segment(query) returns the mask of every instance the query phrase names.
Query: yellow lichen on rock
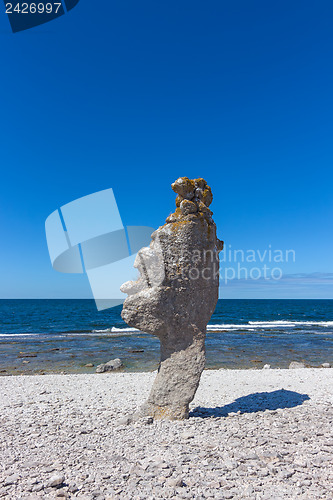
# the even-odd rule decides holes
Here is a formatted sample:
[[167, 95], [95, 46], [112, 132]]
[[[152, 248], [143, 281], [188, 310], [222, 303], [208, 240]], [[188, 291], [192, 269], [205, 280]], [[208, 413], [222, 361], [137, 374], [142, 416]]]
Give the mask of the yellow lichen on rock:
[[194, 180], [191, 180], [187, 177], [180, 177], [171, 185], [172, 189], [183, 199], [186, 199], [191, 200], [194, 196], [195, 186], [196, 188]]
[[172, 185], [172, 189], [177, 193], [176, 202], [176, 211], [167, 218], [166, 223], [175, 223], [181, 218], [187, 217], [194, 214], [200, 216], [204, 215], [208, 222], [211, 222], [212, 213], [208, 207], [211, 203], [213, 198], [211, 189], [203, 178], [194, 179], [190, 179], [187, 177], [179, 177]]
[[180, 409], [178, 407], [176, 412], [172, 408], [165, 406], [155, 406], [154, 409], [153, 415], [154, 419], [159, 420], [182, 420], [189, 417], [188, 416], [189, 411], [188, 407], [184, 407]]

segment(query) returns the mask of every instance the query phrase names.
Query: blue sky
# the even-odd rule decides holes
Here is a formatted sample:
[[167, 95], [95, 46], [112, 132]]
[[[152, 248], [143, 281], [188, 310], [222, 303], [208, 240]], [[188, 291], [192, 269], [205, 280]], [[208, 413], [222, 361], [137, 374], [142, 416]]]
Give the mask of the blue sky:
[[1, 64], [0, 164], [1, 168], [0, 194], [1, 256], [0, 298], [51, 297], [90, 297], [90, 290], [85, 276], [59, 274], [51, 268], [45, 239], [44, 224], [48, 215], [63, 204], [93, 192], [112, 187], [116, 196], [123, 222], [129, 225], [159, 226], [174, 207], [174, 194], [169, 186], [178, 176], [205, 177], [215, 193], [212, 208], [220, 237], [234, 249], [295, 249], [295, 262], [283, 263], [284, 279], [275, 284], [234, 282], [223, 287], [221, 297], [333, 297], [333, 195], [333, 126], [333, 34], [332, 25], [333, 5], [331, 1], [256, 2], [194, 1], [91, 2], [80, 0], [79, 4], [68, 14], [45, 25], [12, 35], [6, 14], [0, 12]]

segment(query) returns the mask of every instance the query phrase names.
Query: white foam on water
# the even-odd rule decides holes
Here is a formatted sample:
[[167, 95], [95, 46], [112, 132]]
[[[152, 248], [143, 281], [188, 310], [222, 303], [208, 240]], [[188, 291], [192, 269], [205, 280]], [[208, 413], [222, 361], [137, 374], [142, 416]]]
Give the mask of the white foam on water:
[[287, 327], [308, 326], [331, 327], [333, 327], [333, 321], [291, 321], [279, 320], [281, 321], [264, 322], [266, 321], [261, 322], [259, 321], [257, 322], [249, 321], [249, 325], [261, 328], [269, 327], [267, 328], [278, 327]]
[[105, 329], [97, 330], [93, 330], [92, 333], [122, 333], [137, 332], [141, 332], [138, 329], [129, 327], [117, 328], [118, 327], [114, 327]]
[[39, 336], [41, 334], [31, 333], [19, 333], [15, 334], [0, 334], [0, 338], [17, 337], [35, 336]]
[[[245, 324], [213, 324], [207, 325], [207, 332], [213, 332], [234, 331], [238, 330], [245, 331], [255, 331], [261, 329], [294, 329], [300, 327], [318, 327], [323, 328], [322, 332], [307, 330], [307, 333], [314, 333], [318, 334], [325, 333], [326, 328], [333, 328], [333, 321], [297, 321], [278, 320], [274, 321], [250, 321]], [[123, 327], [114, 327], [103, 329], [96, 329], [89, 332], [79, 332], [81, 333], [69, 332], [55, 333], [52, 335], [48, 335], [49, 338], [73, 336], [87, 336], [99, 334], [113, 337], [134, 335], [145, 333], [138, 329], [125, 326]], [[0, 334], [0, 338], [21, 337], [40, 336], [44, 334], [36, 333], [17, 333], [15, 334]]]
[[[305, 326], [309, 327], [312, 326], [325, 327], [323, 328], [333, 327], [333, 321], [288, 321], [280, 320], [278, 321], [250, 321], [246, 324], [215, 324], [207, 325], [207, 331], [213, 332], [220, 331], [228, 331], [241, 330], [254, 331], [257, 329], [290, 328], [294, 328], [300, 326]], [[131, 334], [144, 333], [135, 328], [125, 327], [113, 327], [111, 328], [97, 330], [93, 330], [92, 333], [107, 334]]]
[[242, 325], [243, 324], [215, 324], [213, 325], [207, 325], [207, 331], [220, 331], [231, 330], [248, 329], [250, 325], [246, 324]]
[[309, 327], [314, 326], [325, 328], [333, 328], [333, 321], [294, 321], [279, 320], [275, 321], [250, 321], [246, 324], [223, 324], [207, 325], [207, 331], [224, 331], [228, 330], [232, 331], [237, 330], [243, 330], [254, 331], [257, 329], [273, 329], [305, 327]]

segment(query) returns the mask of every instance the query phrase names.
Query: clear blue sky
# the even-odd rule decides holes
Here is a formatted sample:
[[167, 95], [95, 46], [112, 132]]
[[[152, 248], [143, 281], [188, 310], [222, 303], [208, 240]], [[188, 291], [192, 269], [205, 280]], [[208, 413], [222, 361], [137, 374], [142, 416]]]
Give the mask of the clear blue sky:
[[333, 125], [333, 5], [331, 1], [215, 1], [206, 2], [193, 0], [98, 2], [80, 0], [79, 4], [68, 14], [45, 25], [12, 35], [6, 14], [0, 13], [1, 64], [0, 165], [0, 226], [0, 297], [90, 297], [86, 277], [56, 273], [51, 266], [45, 241], [44, 224], [46, 217], [58, 207], [81, 196], [110, 187], [114, 189], [124, 224], [158, 227], [174, 208], [174, 195], [169, 186], [178, 176], [205, 177], [214, 191], [212, 208], [220, 237], [236, 249], [293, 248], [296, 253], [296, 262], [284, 264], [285, 280], [267, 291], [262, 285], [234, 283], [226, 287], [221, 296], [333, 297]]

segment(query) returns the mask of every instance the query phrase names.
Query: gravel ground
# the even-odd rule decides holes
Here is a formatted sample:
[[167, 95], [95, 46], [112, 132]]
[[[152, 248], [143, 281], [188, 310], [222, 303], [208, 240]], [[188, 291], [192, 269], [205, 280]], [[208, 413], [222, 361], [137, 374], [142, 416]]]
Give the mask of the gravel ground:
[[152, 423], [147, 419], [128, 425], [121, 425], [121, 417], [133, 412], [147, 395], [154, 378], [154, 373], [121, 373], [82, 375], [15, 376], [1, 378], [1, 445], [0, 497], [12, 499], [66, 498], [93, 499], [165, 499], [169, 498], [262, 499], [332, 499], [333, 471], [333, 369], [305, 369], [291, 370], [230, 370], [204, 371], [189, 420], [180, 422], [157, 421]]

